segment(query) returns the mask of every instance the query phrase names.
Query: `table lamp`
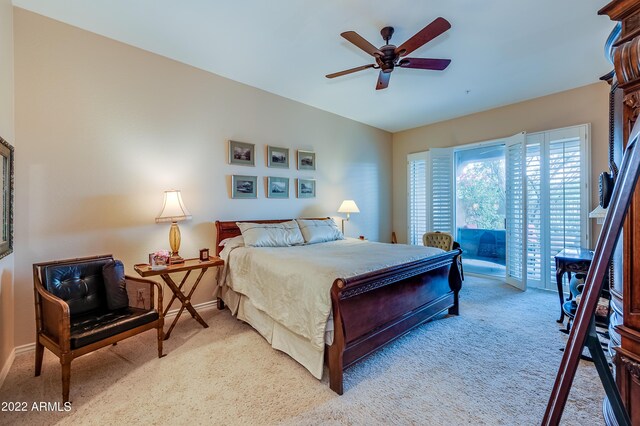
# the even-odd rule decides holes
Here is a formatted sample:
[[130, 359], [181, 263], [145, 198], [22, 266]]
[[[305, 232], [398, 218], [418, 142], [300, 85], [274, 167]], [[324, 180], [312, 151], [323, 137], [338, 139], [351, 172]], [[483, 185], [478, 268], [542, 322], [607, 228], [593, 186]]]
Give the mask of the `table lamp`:
[[345, 220], [349, 221], [350, 217], [350, 213], [359, 213], [360, 211], [356, 204], [354, 200], [344, 200], [340, 206], [338, 210], [338, 213], [346, 213], [347, 215], [346, 219], [342, 219], [342, 232], [344, 235], [344, 224]]
[[169, 238], [171, 250], [170, 264], [183, 263], [184, 259], [178, 255], [181, 239], [180, 231], [177, 222], [179, 221], [192, 219], [192, 217], [184, 205], [181, 196], [180, 190], [170, 190], [164, 192], [164, 200], [162, 209], [157, 218], [155, 223], [172, 222], [169, 233]]

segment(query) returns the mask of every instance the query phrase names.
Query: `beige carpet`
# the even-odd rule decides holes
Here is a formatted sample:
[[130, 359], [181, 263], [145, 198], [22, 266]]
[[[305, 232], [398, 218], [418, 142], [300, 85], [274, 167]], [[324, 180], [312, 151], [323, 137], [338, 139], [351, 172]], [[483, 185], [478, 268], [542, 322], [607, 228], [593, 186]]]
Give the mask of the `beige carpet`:
[[[69, 413], [46, 412], [0, 413], [0, 424], [228, 424], [319, 424], [537, 425], [542, 417], [566, 339], [555, 322], [558, 312], [557, 294], [533, 290], [522, 293], [500, 282], [468, 277], [462, 295], [461, 316], [444, 318], [427, 324], [379, 351], [345, 373], [345, 394], [339, 397], [328, 388], [326, 377], [321, 383], [287, 356], [272, 349], [253, 329], [231, 317], [228, 311], [207, 311], [202, 315], [211, 327], [204, 329], [190, 318], [182, 318], [166, 345], [167, 357], [156, 359], [155, 332], [149, 332], [76, 360], [72, 365], [71, 391], [72, 409]], [[33, 378], [33, 353], [19, 355], [0, 391], [0, 401], [47, 401], [59, 401], [61, 393], [60, 368], [57, 359], [46, 350], [42, 377]], [[582, 361], [563, 420], [565, 425], [602, 425], [601, 407], [603, 392], [593, 365]]]

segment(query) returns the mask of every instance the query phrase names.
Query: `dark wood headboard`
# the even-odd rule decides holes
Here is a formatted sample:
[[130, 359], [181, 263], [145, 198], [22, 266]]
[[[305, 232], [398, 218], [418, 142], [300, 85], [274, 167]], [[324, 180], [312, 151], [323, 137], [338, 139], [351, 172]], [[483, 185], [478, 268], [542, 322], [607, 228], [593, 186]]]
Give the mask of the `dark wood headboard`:
[[[219, 246], [220, 242], [226, 239], [241, 235], [241, 232], [235, 222], [246, 222], [267, 224], [272, 223], [281, 223], [290, 221], [294, 219], [281, 219], [277, 220], [249, 220], [227, 221], [215, 221], [216, 231], [216, 243], [215, 248], [217, 257], [222, 250], [224, 248]], [[321, 218], [303, 218], [310, 220], [325, 220], [329, 217], [323, 217]]]

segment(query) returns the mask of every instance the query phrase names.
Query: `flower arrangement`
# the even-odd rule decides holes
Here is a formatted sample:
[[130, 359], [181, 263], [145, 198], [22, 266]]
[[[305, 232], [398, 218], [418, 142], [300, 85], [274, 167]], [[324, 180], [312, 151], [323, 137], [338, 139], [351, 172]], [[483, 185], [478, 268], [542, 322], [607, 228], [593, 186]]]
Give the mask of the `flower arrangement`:
[[165, 265], [167, 264], [170, 257], [170, 252], [167, 250], [156, 250], [152, 255], [155, 264], [160, 265]]

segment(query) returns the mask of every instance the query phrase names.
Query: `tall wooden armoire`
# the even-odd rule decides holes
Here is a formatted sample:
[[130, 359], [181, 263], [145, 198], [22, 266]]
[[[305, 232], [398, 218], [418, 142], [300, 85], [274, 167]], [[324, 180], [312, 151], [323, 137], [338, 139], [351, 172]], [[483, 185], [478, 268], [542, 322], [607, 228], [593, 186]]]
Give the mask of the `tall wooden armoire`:
[[[616, 382], [626, 407], [629, 412], [633, 425], [640, 425], [640, 186], [634, 196], [624, 227], [623, 237], [612, 269], [611, 289], [613, 313], [610, 326], [611, 342]], [[598, 12], [607, 15], [613, 20], [621, 23], [621, 30], [618, 36], [610, 38], [611, 46], [610, 53], [613, 60], [615, 73], [611, 78], [612, 90], [610, 100], [610, 156], [616, 159], [618, 164], [623, 149], [627, 142], [630, 131], [640, 113], [640, 0], [614, 0]], [[616, 424], [615, 419], [605, 402], [604, 414], [607, 424]]]

